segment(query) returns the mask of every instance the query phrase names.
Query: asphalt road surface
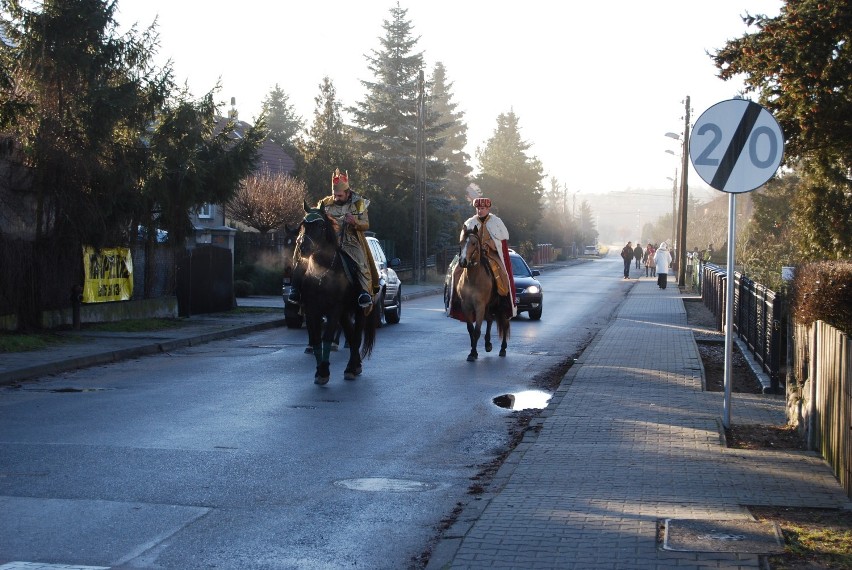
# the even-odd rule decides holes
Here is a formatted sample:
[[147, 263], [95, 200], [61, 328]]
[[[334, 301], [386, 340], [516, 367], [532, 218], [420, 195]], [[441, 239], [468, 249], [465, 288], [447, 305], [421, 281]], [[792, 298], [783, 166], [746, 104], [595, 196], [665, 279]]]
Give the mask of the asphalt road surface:
[[441, 294], [406, 302], [400, 324], [380, 328], [375, 350], [357, 381], [343, 381], [344, 352], [332, 353], [332, 380], [324, 387], [313, 385], [314, 357], [305, 354], [306, 330], [275, 329], [177, 351], [40, 379], [0, 391], [0, 562], [25, 561], [128, 568], [207, 569], [419, 568], [441, 525], [459, 503], [475, 500], [468, 492], [473, 477], [506, 448], [514, 412], [494, 405], [494, 397], [528, 391], [533, 378], [577, 355], [609, 318], [629, 285], [621, 279], [621, 259], [607, 258], [544, 273], [540, 278], [546, 295], [542, 320], [532, 322], [524, 315], [512, 321], [508, 355], [504, 359], [481, 348], [478, 362], [466, 362], [470, 342], [464, 324], [445, 317]]

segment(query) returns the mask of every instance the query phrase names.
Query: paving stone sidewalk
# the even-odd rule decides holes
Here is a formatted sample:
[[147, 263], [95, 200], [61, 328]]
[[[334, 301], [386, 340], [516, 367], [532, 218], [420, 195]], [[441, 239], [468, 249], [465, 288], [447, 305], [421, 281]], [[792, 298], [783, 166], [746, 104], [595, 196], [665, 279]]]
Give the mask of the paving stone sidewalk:
[[[614, 318], [578, 360], [537, 422], [538, 432], [531, 430], [499, 471], [490, 492], [469, 504], [433, 551], [428, 568], [555, 568], [566, 569], [761, 568], [758, 553], [718, 552], [676, 552], [661, 548], [660, 535], [665, 519], [693, 519], [751, 521], [746, 505], [852, 508], [843, 490], [826, 463], [813, 452], [736, 450], [725, 448], [721, 426], [723, 394], [701, 391], [702, 364], [677, 286], [661, 291], [653, 280], [639, 280], [633, 286]], [[732, 394], [731, 423], [784, 423], [783, 396]]]

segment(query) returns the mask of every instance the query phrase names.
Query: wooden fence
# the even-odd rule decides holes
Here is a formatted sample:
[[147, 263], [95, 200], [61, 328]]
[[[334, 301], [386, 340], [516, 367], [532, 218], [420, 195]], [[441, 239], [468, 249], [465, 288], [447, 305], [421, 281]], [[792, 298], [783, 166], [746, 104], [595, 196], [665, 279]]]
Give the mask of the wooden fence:
[[849, 357], [852, 344], [846, 334], [826, 323], [818, 321], [810, 326], [796, 325], [794, 335], [793, 373], [797, 376], [798, 385], [802, 387], [802, 413], [809, 449], [817, 450], [830, 465], [848, 495], [852, 497], [852, 409], [852, 383], [850, 379], [852, 368]]
[[[786, 387], [789, 421], [798, 423], [799, 431], [806, 439], [809, 449], [818, 451], [829, 464], [848, 495], [852, 499], [852, 378], [852, 364], [849, 357], [852, 344], [847, 334], [822, 321], [806, 325], [795, 322], [782, 296], [736, 272], [733, 314], [734, 333], [745, 342], [759, 364], [770, 376], [774, 388], [783, 382]], [[725, 312], [727, 277], [724, 268], [704, 263], [701, 274], [701, 286], [703, 302], [716, 315], [718, 331], [724, 329], [723, 317]]]

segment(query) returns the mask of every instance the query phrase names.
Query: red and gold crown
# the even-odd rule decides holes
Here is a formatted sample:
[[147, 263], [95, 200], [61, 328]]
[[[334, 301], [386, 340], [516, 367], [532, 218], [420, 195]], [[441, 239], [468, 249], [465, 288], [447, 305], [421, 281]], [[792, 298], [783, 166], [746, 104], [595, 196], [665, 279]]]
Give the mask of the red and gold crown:
[[489, 208], [491, 207], [491, 200], [488, 198], [481, 197], [475, 199], [473, 203], [474, 208], [484, 207]]
[[335, 169], [332, 179], [332, 192], [349, 189], [348, 176], [348, 172], [344, 173], [340, 173], [339, 169]]

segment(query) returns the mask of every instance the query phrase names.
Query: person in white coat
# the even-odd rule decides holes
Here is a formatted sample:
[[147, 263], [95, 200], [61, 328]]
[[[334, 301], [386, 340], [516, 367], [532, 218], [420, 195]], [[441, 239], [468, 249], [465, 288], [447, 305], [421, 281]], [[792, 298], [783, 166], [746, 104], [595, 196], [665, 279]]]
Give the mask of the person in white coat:
[[656, 267], [658, 287], [665, 290], [667, 285], [668, 269], [672, 261], [672, 258], [666, 242], [662, 242], [654, 255]]

